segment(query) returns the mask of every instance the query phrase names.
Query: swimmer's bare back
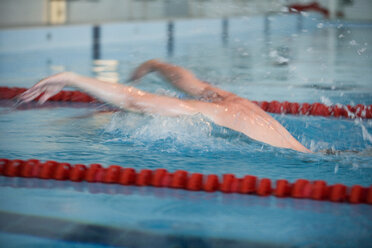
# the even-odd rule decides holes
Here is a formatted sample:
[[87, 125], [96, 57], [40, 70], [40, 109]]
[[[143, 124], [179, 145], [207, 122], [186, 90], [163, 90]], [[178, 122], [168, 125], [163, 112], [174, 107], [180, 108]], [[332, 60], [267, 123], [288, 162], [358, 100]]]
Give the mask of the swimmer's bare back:
[[137, 68], [130, 79], [135, 81], [150, 72], [155, 71], [159, 73], [176, 87], [191, 95], [199, 98], [201, 100], [183, 100], [172, 97], [158, 95], [143, 91], [136, 88], [115, 83], [107, 82], [79, 75], [69, 72], [60, 73], [46, 78], [42, 80], [20, 96], [21, 102], [29, 102], [43, 94], [39, 99], [39, 103], [42, 104], [49, 98], [56, 94], [65, 87], [72, 87], [81, 90], [102, 101], [123, 109], [136, 112], [173, 116], [202, 114], [217, 124], [243, 133], [253, 139], [278, 147], [291, 149], [302, 152], [310, 153], [311, 151], [306, 148], [299, 142], [278, 122], [255, 104], [234, 94], [215, 87], [198, 79], [190, 72], [183, 68], [155, 60], [151, 60], [144, 63]]

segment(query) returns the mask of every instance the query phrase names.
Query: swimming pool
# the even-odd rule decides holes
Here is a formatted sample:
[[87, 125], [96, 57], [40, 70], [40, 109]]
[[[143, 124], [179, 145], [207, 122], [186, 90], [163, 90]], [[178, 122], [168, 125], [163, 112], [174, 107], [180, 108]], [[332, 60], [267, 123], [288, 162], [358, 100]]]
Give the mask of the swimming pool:
[[[187, 67], [203, 79], [252, 100], [273, 100], [297, 102], [322, 102], [326, 104], [372, 104], [371, 72], [372, 59], [369, 47], [372, 43], [371, 26], [338, 22], [329, 24], [317, 15], [277, 15], [262, 17], [228, 19], [228, 32], [220, 32], [226, 20], [202, 20], [149, 23], [107, 24], [94, 29], [101, 36], [92, 53], [91, 26], [81, 26], [1, 31], [0, 85], [29, 87], [39, 79], [61, 70], [70, 70], [87, 75], [122, 81], [134, 67], [144, 60], [156, 57]], [[110, 245], [151, 247], [178, 246], [182, 247], [311, 246], [344, 247], [369, 245], [372, 231], [370, 205], [363, 204], [357, 205], [234, 194], [192, 192], [169, 189], [51, 181], [1, 177], [0, 214], [5, 231], [0, 234], [0, 240], [12, 246], [26, 245], [85, 246], [101, 246]], [[128, 113], [104, 113], [91, 115], [98, 107], [69, 104], [50, 108], [12, 111], [3, 104], [1, 117], [0, 158], [53, 160], [78, 164], [100, 163], [106, 166], [113, 164], [140, 169], [165, 168], [171, 172], [179, 169], [207, 174], [231, 173], [241, 176], [249, 174], [274, 179], [287, 179], [292, 182], [300, 177], [310, 180], [322, 179], [330, 183], [369, 186], [372, 181], [371, 156], [372, 124], [370, 120], [356, 120], [307, 116], [273, 115], [297, 138], [306, 146], [315, 151], [326, 149], [354, 150], [337, 155], [305, 154], [271, 147], [251, 140], [238, 133], [214, 125], [201, 116], [180, 118], [145, 116]], [[153, 75], [150, 75], [137, 86], [153, 92], [186, 97]]]

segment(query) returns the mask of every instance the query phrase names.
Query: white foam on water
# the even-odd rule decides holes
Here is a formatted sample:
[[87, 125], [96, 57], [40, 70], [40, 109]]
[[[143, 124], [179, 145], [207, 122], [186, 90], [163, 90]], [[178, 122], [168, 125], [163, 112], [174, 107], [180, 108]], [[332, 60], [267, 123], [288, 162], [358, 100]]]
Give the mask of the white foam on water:
[[363, 124], [359, 125], [361, 126], [362, 132], [363, 140], [368, 141], [372, 143], [372, 136], [367, 130]]
[[325, 96], [321, 96], [321, 103], [326, 104], [324, 105], [331, 106], [333, 104], [331, 100], [327, 97]]
[[104, 132], [115, 135], [115, 137], [105, 141], [108, 142], [120, 142], [149, 143], [153, 144], [157, 142], [167, 143], [168, 145], [187, 147], [210, 151], [242, 149], [242, 144], [249, 147], [249, 143], [245, 138], [241, 138], [240, 134], [225, 128], [217, 126], [201, 115], [176, 117], [152, 116], [123, 112], [119, 112], [114, 114], [110, 122], [104, 128]]
[[[362, 120], [358, 118], [354, 120], [355, 125], [360, 127], [362, 132], [362, 137], [364, 141], [367, 141], [372, 143], [372, 136], [368, 131], [366, 127], [364, 125]], [[370, 122], [365, 123], [369, 126], [370, 126]]]
[[312, 140], [310, 142], [309, 149], [312, 151], [316, 151], [314, 152], [319, 151], [326, 150], [328, 149], [335, 150], [334, 146], [333, 146], [327, 142], [322, 141], [318, 141]]

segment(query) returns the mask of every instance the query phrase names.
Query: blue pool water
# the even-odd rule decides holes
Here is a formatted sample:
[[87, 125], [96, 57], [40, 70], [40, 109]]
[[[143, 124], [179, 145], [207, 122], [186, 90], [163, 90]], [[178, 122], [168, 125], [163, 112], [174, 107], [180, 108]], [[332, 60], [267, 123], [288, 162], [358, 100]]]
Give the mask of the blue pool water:
[[[13, 218], [16, 223], [3, 224], [0, 240], [14, 247], [22, 245], [68, 247], [72, 245], [81, 246], [121, 245], [132, 247], [136, 240], [141, 247], [187, 247], [191, 246], [208, 247], [286, 246], [305, 247], [323, 246], [332, 247], [368, 246], [371, 242], [372, 220], [371, 207], [367, 205], [353, 205], [246, 195], [195, 192], [161, 189], [126, 187], [111, 185], [0, 178], [0, 215], [1, 223]], [[108, 24], [102, 29], [103, 41], [99, 59], [92, 59], [91, 46], [84, 44], [61, 46], [31, 47], [20, 52], [9, 45], [9, 52], [0, 48], [0, 85], [29, 87], [39, 79], [56, 72], [70, 70], [87, 75], [122, 81], [140, 62], [154, 57], [176, 63], [194, 71], [197, 76], [222, 88], [253, 100], [273, 100], [297, 102], [322, 102], [326, 104], [372, 104], [371, 65], [372, 28], [367, 25], [352, 25], [340, 22], [327, 23], [317, 17], [304, 16], [302, 28], [298, 30], [291, 24], [298, 16], [270, 16], [271, 25], [269, 30], [263, 31], [264, 18], [231, 19], [228, 41], [221, 39], [216, 20], [175, 22], [175, 42], [171, 51], [165, 46], [166, 41], [155, 33], [152, 41], [139, 37], [135, 43], [120, 31], [131, 29], [119, 24]], [[201, 116], [174, 118], [138, 115], [131, 113], [94, 113], [102, 107], [75, 104], [28, 110], [15, 110], [3, 104], [0, 110], [0, 157], [15, 159], [29, 159], [52, 160], [83, 164], [100, 163], [106, 166], [113, 164], [140, 169], [166, 168], [170, 171], [181, 169], [208, 174], [234, 173], [238, 176], [249, 174], [263, 178], [295, 180], [299, 178], [326, 180], [329, 184], [338, 183], [368, 186], [372, 184], [372, 122], [368, 120], [355, 120], [305, 116], [273, 115], [302, 143], [317, 153], [307, 154], [272, 147], [252, 140], [239, 133], [217, 126]], [[187, 97], [154, 75], [149, 75], [137, 86], [148, 91], [180, 97]], [[325, 149], [350, 150], [336, 155], [327, 155], [317, 152]], [[37, 41], [44, 30], [38, 30], [35, 34], [19, 33]], [[155, 30], [159, 24], [136, 24], [139, 34], [145, 25], [156, 25], [150, 28]], [[31, 224], [36, 226], [34, 232], [20, 228]], [[58, 37], [58, 29], [47, 32]], [[63, 226], [63, 232], [52, 231]]]

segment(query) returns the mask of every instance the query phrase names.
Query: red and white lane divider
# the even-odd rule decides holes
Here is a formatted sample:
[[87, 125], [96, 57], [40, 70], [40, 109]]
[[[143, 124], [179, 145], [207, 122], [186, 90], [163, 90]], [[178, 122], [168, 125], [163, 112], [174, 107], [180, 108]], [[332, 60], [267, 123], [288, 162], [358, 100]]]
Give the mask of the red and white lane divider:
[[[253, 101], [265, 111], [272, 113], [283, 114], [308, 115], [329, 117], [331, 116], [335, 117], [356, 118], [372, 119], [372, 105], [365, 105], [359, 104], [354, 106], [348, 105], [339, 105], [339, 104], [330, 106], [320, 103], [298, 103], [271, 101], [272, 102], [263, 101], [259, 102]], [[85, 103], [98, 102], [94, 98], [80, 91], [62, 91], [49, 99], [48, 101], [61, 102], [78, 102]], [[22, 88], [16, 88], [0, 87], [0, 100], [11, 100], [24, 92], [28, 89]], [[34, 100], [37, 101], [39, 97]]]
[[0, 160], [0, 176], [47, 179], [78, 182], [84, 181], [94, 183], [103, 183], [140, 186], [162, 187], [195, 191], [213, 192], [218, 191], [224, 193], [252, 194], [264, 197], [266, 196], [287, 197], [302, 199], [323, 200], [341, 203], [341, 202], [357, 204], [363, 203], [368, 204], [372, 204], [372, 185], [369, 187], [363, 187], [359, 185], [355, 185], [348, 187], [342, 184], [327, 185], [325, 181], [321, 180], [311, 181], [304, 179], [298, 179], [293, 184], [283, 179], [277, 180], [273, 186], [272, 180], [265, 178], [260, 179], [255, 176], [249, 175], [239, 178], [232, 174], [225, 174], [220, 178], [214, 174], [204, 175], [200, 173], [189, 173], [183, 170], [178, 170], [174, 172], [169, 172], [165, 169], [143, 169], [138, 172], [132, 168], [124, 168], [118, 165], [111, 165], [105, 168], [98, 164], [92, 164], [88, 166], [81, 164], [72, 165], [68, 163], [61, 163], [54, 161], [50, 161], [42, 162], [36, 159], [24, 160], [15, 159], [11, 160], [4, 158]]

